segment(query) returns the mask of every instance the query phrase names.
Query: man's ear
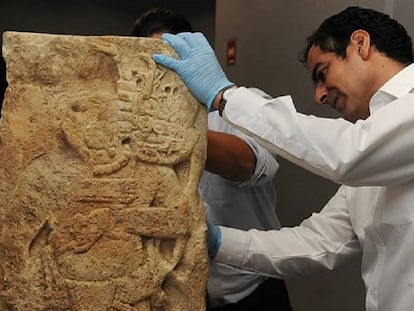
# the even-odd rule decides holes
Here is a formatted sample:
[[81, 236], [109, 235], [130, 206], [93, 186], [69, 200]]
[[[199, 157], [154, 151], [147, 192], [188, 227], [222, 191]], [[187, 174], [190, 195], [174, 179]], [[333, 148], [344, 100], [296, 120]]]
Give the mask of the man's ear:
[[369, 33], [364, 30], [360, 29], [354, 31], [351, 35], [350, 40], [350, 44], [351, 46], [357, 54], [359, 54], [362, 59], [365, 60], [368, 58], [370, 50], [370, 37]]

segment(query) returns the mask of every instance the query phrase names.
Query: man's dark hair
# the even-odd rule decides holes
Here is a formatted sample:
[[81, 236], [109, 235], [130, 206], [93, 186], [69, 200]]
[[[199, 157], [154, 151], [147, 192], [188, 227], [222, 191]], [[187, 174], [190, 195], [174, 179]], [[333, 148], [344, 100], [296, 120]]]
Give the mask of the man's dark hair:
[[369, 33], [370, 37], [370, 44], [390, 58], [395, 60], [405, 65], [407, 65], [413, 62], [412, 40], [403, 26], [389, 16], [380, 12], [370, 9], [352, 6], [325, 20], [313, 34], [307, 38], [307, 44], [305, 48], [301, 53], [299, 57], [302, 63], [306, 63], [309, 51], [313, 45], [317, 46], [324, 52], [334, 52], [345, 60], [346, 56], [346, 49], [350, 41], [351, 34], [356, 30], [361, 29]]
[[149, 37], [158, 32], [166, 32], [170, 33], [175, 34], [182, 32], [192, 32], [193, 29], [190, 23], [184, 16], [173, 11], [168, 9], [160, 8], [155, 8], [150, 10], [145, 13], [136, 21], [133, 29], [130, 34], [131, 36], [144, 37]]

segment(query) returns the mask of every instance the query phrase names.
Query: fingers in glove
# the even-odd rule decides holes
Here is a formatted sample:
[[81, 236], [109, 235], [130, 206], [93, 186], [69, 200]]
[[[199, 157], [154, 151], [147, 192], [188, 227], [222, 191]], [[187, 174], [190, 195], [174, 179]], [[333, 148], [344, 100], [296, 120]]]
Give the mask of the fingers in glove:
[[177, 70], [176, 69], [179, 63], [179, 60], [172, 58], [172, 57], [161, 54], [154, 54], [152, 57], [153, 60], [157, 63], [173, 70]]
[[188, 57], [190, 49], [191, 49], [187, 42], [182, 38], [180, 36], [167, 33], [162, 34], [162, 39], [168, 42], [175, 50], [181, 59], [184, 59]]
[[205, 36], [200, 32], [193, 33], [187, 32], [183, 32], [185, 33], [180, 33], [176, 36], [178, 36], [184, 40], [188, 45], [191, 48], [197, 49], [209, 47], [211, 48], [209, 43]]

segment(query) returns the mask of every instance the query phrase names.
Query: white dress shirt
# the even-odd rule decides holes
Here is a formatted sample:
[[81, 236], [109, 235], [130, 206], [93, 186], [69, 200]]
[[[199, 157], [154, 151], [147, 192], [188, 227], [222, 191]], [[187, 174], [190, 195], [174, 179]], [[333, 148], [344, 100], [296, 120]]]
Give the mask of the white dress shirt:
[[414, 65], [410, 65], [387, 82], [370, 100], [371, 116], [354, 124], [341, 119], [318, 118], [297, 113], [289, 96], [266, 100], [243, 88], [239, 88], [230, 94], [224, 113], [226, 119], [242, 130], [252, 135], [270, 150], [315, 173], [344, 185], [319, 213], [314, 214], [296, 228], [284, 228], [279, 231], [243, 231], [222, 227], [222, 245], [214, 260], [280, 278], [309, 274], [318, 270], [332, 269], [357, 252], [363, 252], [362, 276], [366, 286], [366, 311], [412, 311], [414, 307], [414, 104]]
[[[243, 182], [233, 182], [215, 174], [204, 171], [200, 184], [199, 189], [202, 198], [206, 205], [207, 218], [213, 223], [235, 228], [246, 230], [254, 228], [259, 230], [280, 229], [280, 223], [275, 212], [276, 204], [276, 194], [273, 184], [273, 179], [279, 166], [276, 160], [266, 149], [262, 147], [252, 138], [240, 132], [224, 121], [215, 111], [208, 115], [208, 126], [210, 130], [234, 135], [239, 137], [247, 143], [256, 157], [256, 163], [255, 170], [250, 179]], [[229, 266], [211, 261], [209, 269], [208, 291], [210, 302], [213, 307], [231, 303], [235, 303], [250, 295], [267, 277], [244, 272]]]

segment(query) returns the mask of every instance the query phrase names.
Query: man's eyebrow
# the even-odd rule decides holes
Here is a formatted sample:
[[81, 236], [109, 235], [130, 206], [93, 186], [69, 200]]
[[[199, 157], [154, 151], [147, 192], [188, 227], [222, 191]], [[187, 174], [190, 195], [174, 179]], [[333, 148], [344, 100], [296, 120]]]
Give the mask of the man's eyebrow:
[[319, 63], [316, 64], [313, 68], [311, 78], [314, 83], [316, 83], [318, 81], [317, 72], [319, 68], [319, 67], [323, 64], [319, 62]]

